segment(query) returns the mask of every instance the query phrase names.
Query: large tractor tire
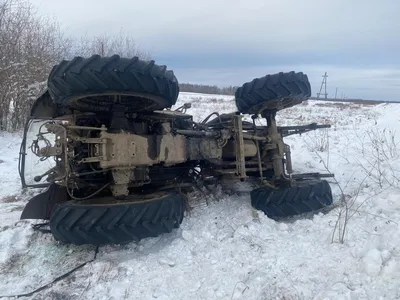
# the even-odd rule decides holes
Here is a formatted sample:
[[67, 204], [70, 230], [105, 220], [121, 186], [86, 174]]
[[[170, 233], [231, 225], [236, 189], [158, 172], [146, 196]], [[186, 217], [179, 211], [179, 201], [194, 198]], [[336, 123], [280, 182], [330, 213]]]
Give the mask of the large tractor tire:
[[174, 192], [161, 192], [152, 194], [137, 196], [129, 196], [127, 200], [119, 201], [112, 197], [106, 198], [95, 198], [83, 201], [69, 201], [55, 206], [50, 219], [50, 229], [55, 239], [64, 243], [101, 245], [106, 244], [123, 244], [139, 240], [150, 237], [156, 237], [162, 234], [171, 232], [174, 228], [178, 228], [182, 222], [184, 215], [184, 199], [181, 194]]
[[307, 99], [311, 96], [311, 87], [307, 76], [301, 72], [297, 73], [292, 71], [293, 72], [283, 73], [283, 72], [258, 78], [246, 83], [236, 91], [235, 96], [236, 105], [239, 112], [246, 114], [258, 114], [265, 110], [273, 110], [277, 111], [298, 104]]
[[299, 181], [296, 186], [275, 189], [269, 186], [257, 188], [251, 192], [251, 204], [255, 209], [263, 211], [269, 218], [276, 219], [298, 215], [306, 213], [318, 211], [326, 207], [331, 205], [333, 201], [331, 189], [329, 183], [325, 180], [307, 180], [305, 181]]
[[66, 60], [53, 67], [48, 79], [48, 89], [52, 98], [57, 105], [82, 111], [97, 112], [110, 112], [113, 104], [117, 102], [125, 106], [128, 112], [153, 111], [171, 107], [176, 103], [179, 92], [179, 87], [177, 79], [172, 71], [163, 66], [157, 65], [152, 61], [142, 61], [138, 57], [128, 58], [122, 58], [117, 55], [109, 57], [102, 57], [98, 55], [94, 55], [89, 58], [76, 57], [70, 61]]

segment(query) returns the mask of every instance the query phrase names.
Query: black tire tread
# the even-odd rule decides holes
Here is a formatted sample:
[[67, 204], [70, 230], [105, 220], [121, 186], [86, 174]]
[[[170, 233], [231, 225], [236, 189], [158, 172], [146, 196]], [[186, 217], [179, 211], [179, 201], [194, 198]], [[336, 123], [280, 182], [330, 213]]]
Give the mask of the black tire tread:
[[141, 60], [137, 57], [129, 58], [122, 58], [118, 55], [114, 55], [110, 57], [102, 57], [98, 55], [94, 55], [88, 58], [76, 57], [71, 60], [64, 60], [54, 67], [48, 77], [48, 90], [53, 100], [58, 104], [62, 106], [66, 106], [68, 101], [72, 97], [106, 93], [136, 93], [147, 94], [163, 98], [167, 103], [167, 107], [170, 107], [176, 103], [179, 92], [179, 84], [172, 70], [167, 70], [166, 66], [155, 64], [154, 60], [148, 61]]
[[[307, 99], [311, 96], [311, 87], [307, 75], [300, 72], [290, 71], [292, 72], [282, 72], [265, 76], [260, 78], [256, 78], [251, 81], [244, 84], [235, 91], [235, 100], [237, 108], [241, 113], [256, 113], [255, 107], [259, 106], [268, 101], [277, 101], [283, 99], [290, 99], [297, 103], [298, 103]], [[292, 106], [289, 103], [287, 107]]]
[[162, 234], [171, 232], [174, 228], [178, 228], [183, 220], [184, 210], [184, 199], [181, 194], [175, 193], [170, 193], [161, 198], [149, 201], [139, 201], [126, 203], [122, 202], [111, 204], [81, 204], [76, 201], [69, 201], [56, 206], [53, 210], [50, 220], [50, 229], [55, 239], [62, 242], [80, 245], [85, 244], [101, 245], [106, 244], [124, 244], [133, 241], [137, 241], [149, 237], [156, 237]]
[[298, 182], [296, 186], [286, 188], [274, 189], [271, 187], [261, 187], [256, 189], [251, 192], [251, 203], [254, 208], [262, 211], [269, 217], [275, 219], [288, 217], [317, 211], [329, 206], [333, 203], [332, 192], [329, 183], [325, 180], [309, 180], [302, 182]]

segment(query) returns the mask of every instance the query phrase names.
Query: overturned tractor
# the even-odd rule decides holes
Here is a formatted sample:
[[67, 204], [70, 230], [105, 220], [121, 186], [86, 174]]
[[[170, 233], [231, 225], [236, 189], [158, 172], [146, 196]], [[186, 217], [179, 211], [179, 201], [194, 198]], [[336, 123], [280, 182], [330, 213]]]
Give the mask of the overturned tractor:
[[[104, 57], [95, 55], [89, 58], [77, 57], [70, 61], [64, 61], [54, 67], [49, 76], [47, 90], [33, 105], [21, 146], [20, 173], [23, 187], [47, 188], [44, 192], [32, 198], [27, 204], [21, 216], [22, 219], [48, 219], [50, 229], [56, 240], [67, 243], [88, 244], [124, 243], [169, 232], [180, 226], [184, 216], [186, 194], [195, 184], [212, 185], [225, 180], [256, 180], [259, 186], [251, 192], [251, 202], [254, 208], [262, 211], [271, 218], [280, 218], [319, 210], [333, 203], [330, 186], [321, 174], [293, 174], [290, 147], [283, 142], [284, 136], [330, 126], [313, 124], [302, 126], [278, 127], [275, 118], [277, 111], [299, 104], [312, 94], [307, 75], [293, 72], [270, 75], [246, 83], [236, 91], [235, 100], [238, 111], [230, 114], [213, 113], [202, 122], [196, 122], [186, 111], [190, 105], [171, 110], [176, 103], [179, 92], [178, 82], [172, 71], [162, 66], [136, 58]], [[256, 126], [255, 118], [266, 118], [266, 126]], [[244, 113], [252, 115], [252, 123], [243, 119]]]

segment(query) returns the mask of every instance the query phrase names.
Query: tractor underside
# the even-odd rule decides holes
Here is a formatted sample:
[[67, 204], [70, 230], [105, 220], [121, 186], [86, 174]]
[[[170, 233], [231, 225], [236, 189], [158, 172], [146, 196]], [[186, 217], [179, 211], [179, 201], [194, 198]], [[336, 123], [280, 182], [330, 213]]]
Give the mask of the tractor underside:
[[[175, 103], [179, 92], [173, 90], [178, 82], [168, 73], [163, 77], [148, 73], [131, 63], [131, 69], [122, 69], [110, 75], [107, 63], [101, 69], [89, 68], [90, 64], [80, 57], [81, 73], [70, 73], [61, 63], [64, 73], [57, 75], [57, 65], [49, 76], [49, 89], [35, 104], [26, 127], [21, 149], [20, 164], [21, 179], [23, 187], [48, 187], [46, 191], [34, 197], [27, 205], [20, 218], [29, 219], [45, 219], [50, 221], [50, 229], [58, 241], [79, 244], [123, 243], [171, 231], [182, 222], [185, 205], [185, 194], [196, 186], [216, 185], [222, 181], [256, 180], [260, 187], [251, 192], [252, 205], [272, 218], [279, 218], [320, 209], [332, 203], [330, 186], [320, 177], [332, 175], [310, 174], [293, 174], [290, 147], [282, 141], [284, 136], [330, 126], [313, 124], [302, 126], [278, 127], [275, 120], [277, 111], [300, 103], [309, 96], [300, 79], [291, 81], [287, 74], [280, 75], [277, 82], [264, 80], [264, 85], [257, 88], [262, 91], [266, 85], [282, 86], [287, 82], [287, 94], [264, 97], [262, 102], [253, 96], [246, 102], [246, 93], [251, 96], [252, 91], [237, 90], [236, 101], [239, 111], [228, 114], [213, 113], [201, 122], [195, 122], [192, 116], [185, 112], [191, 107], [188, 103], [174, 111], [169, 108]], [[151, 89], [154, 85], [142, 81], [139, 87], [132, 86], [133, 79], [122, 76], [143, 74], [158, 81], [157, 91]], [[108, 60], [119, 66], [129, 61], [118, 58], [102, 58], [96, 56], [93, 60], [99, 63]], [[109, 78], [117, 74], [123, 83], [119, 90]], [[87, 79], [89, 75], [103, 81], [103, 90]], [[77, 78], [85, 79], [84, 91], [78, 90], [82, 85], [73, 85]], [[266, 126], [258, 126], [255, 122], [257, 117], [266, 118]], [[244, 113], [252, 115], [252, 122], [242, 120]], [[68, 92], [62, 91], [61, 85], [69, 84]], [[299, 86], [297, 94], [292, 91]]]

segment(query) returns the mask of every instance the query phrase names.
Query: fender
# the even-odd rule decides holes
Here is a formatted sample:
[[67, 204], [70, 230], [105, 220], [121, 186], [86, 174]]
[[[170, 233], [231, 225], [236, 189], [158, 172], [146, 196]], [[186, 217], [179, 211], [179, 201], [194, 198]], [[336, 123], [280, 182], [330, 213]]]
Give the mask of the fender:
[[20, 219], [36, 219], [49, 220], [52, 210], [54, 206], [60, 203], [68, 201], [68, 195], [65, 187], [52, 183], [45, 191], [33, 197], [26, 205], [21, 215]]

